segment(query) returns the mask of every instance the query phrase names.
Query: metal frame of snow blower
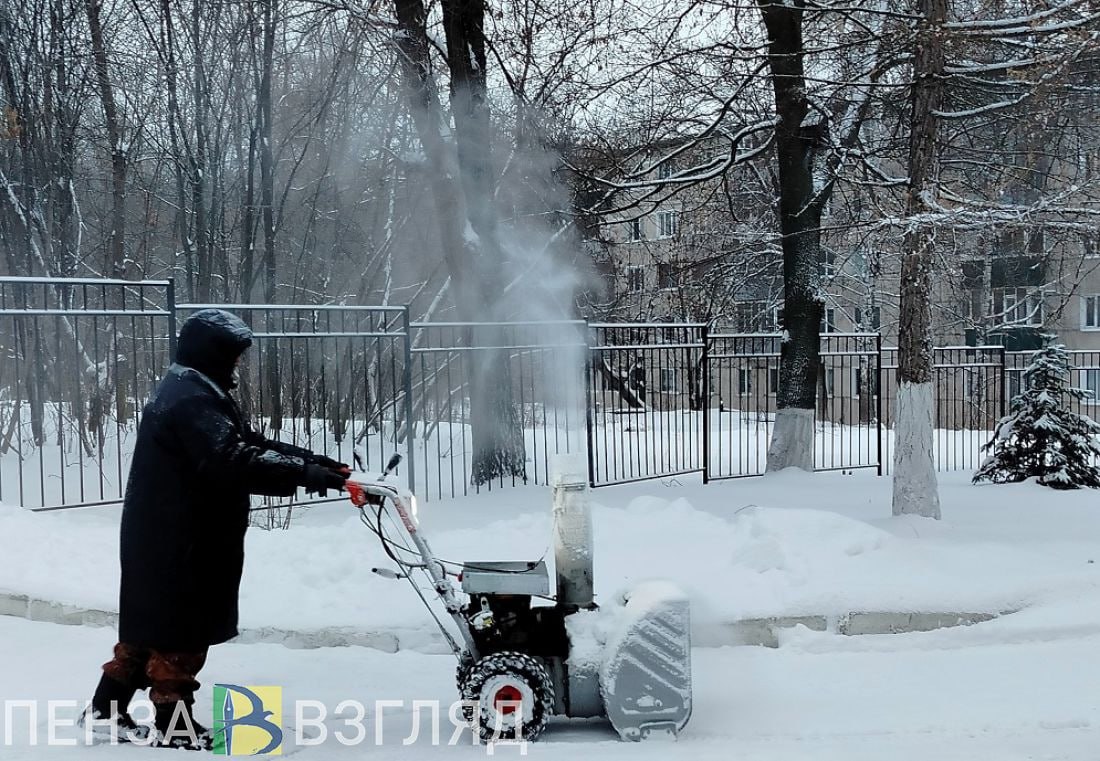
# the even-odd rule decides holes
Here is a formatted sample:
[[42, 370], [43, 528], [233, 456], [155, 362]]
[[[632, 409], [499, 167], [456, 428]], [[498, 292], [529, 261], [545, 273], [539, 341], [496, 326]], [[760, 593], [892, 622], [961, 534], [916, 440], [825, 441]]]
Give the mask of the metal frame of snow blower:
[[[461, 662], [468, 658], [476, 660], [479, 656], [478, 647], [449, 576], [445, 563], [436, 557], [428, 541], [419, 531], [415, 516], [415, 497], [410, 492], [386, 481], [362, 482], [349, 480], [345, 486], [353, 504], [360, 509], [360, 519], [379, 539], [386, 554], [402, 571], [396, 574], [377, 568], [371, 570], [379, 575], [406, 578], [433, 618], [453, 653]], [[461, 646], [439, 617], [412, 575], [419, 571], [427, 577], [447, 612], [455, 623], [464, 642]], [[388, 503], [392, 505], [413, 547], [405, 546], [386, 535], [383, 519]], [[401, 558], [398, 553], [416, 551], [420, 560], [412, 561]], [[374, 508], [373, 520], [369, 510], [370, 506]]]

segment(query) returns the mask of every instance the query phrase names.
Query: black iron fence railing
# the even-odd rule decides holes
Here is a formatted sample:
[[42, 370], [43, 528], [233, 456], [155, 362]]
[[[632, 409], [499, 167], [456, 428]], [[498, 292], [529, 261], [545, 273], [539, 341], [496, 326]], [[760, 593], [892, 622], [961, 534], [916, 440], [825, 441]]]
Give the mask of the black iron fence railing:
[[[547, 484], [552, 455], [583, 452], [585, 439], [584, 384], [582, 369], [587, 348], [584, 322], [577, 321], [497, 323], [414, 323], [411, 330], [409, 383], [410, 417], [413, 422], [411, 453], [418, 476], [412, 488], [426, 497], [451, 497], [522, 483]], [[497, 456], [485, 457], [484, 452], [496, 450]]]
[[29, 506], [82, 506], [117, 502], [123, 494], [134, 435], [145, 400], [169, 362], [176, 333], [172, 283], [168, 282], [0, 277], [0, 501]]
[[[489, 323], [412, 323], [407, 308], [325, 305], [175, 304], [172, 282], [0, 277], [0, 502], [45, 510], [120, 502], [142, 406], [169, 363], [179, 322], [204, 305], [237, 311], [255, 332], [256, 344], [243, 363], [239, 398], [246, 413], [263, 433], [350, 461], [355, 451], [366, 470], [378, 470], [394, 451], [405, 455], [400, 476], [422, 499], [453, 497], [516, 484], [550, 482], [552, 455], [569, 452], [587, 457], [591, 484], [598, 486], [699, 473], [704, 481], [758, 475], [765, 471], [779, 383], [780, 335], [714, 332], [702, 323], [586, 323], [582, 321]], [[816, 410], [815, 467], [822, 470], [891, 469], [897, 354], [874, 334], [822, 334]], [[1029, 353], [966, 346], [935, 349], [936, 417], [935, 459], [939, 470], [975, 469], [982, 460], [980, 449], [1020, 388]], [[1100, 351], [1072, 351], [1072, 383], [1091, 392], [1085, 400], [1069, 400], [1076, 411], [1096, 418], [1100, 412]], [[266, 504], [269, 525], [285, 523], [291, 503]]]
[[592, 485], [607, 485], [704, 471], [706, 375], [707, 330], [704, 324], [643, 323], [625, 324], [590, 324], [587, 382], [588, 390], [588, 455]]

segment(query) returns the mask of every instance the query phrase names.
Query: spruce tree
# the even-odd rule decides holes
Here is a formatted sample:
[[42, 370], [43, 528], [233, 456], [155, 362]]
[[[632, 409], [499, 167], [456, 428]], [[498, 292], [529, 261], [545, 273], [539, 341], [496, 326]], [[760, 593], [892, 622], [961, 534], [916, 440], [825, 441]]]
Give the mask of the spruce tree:
[[1034, 476], [1041, 485], [1062, 489], [1100, 486], [1100, 450], [1100, 423], [1068, 409], [1070, 399], [1081, 400], [1090, 396], [1089, 392], [1069, 385], [1069, 352], [1063, 345], [1053, 345], [1036, 352], [1023, 374], [1023, 391], [1012, 399], [1009, 413], [998, 422], [993, 438], [982, 449], [989, 454], [973, 478], [973, 482], [988, 481], [996, 483], [1018, 482]]

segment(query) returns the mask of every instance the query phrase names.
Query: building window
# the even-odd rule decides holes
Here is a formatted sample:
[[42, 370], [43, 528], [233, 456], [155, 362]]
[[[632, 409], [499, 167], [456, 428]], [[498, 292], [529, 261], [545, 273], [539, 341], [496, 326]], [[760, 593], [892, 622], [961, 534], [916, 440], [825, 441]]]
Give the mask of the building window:
[[836, 333], [836, 308], [825, 308], [823, 318], [820, 327], [820, 333]]
[[1080, 370], [1081, 376], [1081, 387], [1089, 393], [1089, 397], [1085, 401], [1090, 404], [1100, 404], [1100, 368]]
[[1082, 240], [1084, 256], [1087, 258], [1095, 258], [1100, 257], [1100, 237], [1097, 233], [1093, 232], [1084, 235]]
[[1007, 288], [995, 288], [992, 292], [992, 316], [995, 323], [1004, 325], [1038, 327], [1043, 325], [1043, 301], [1041, 293], [1025, 287], [1009, 287]]
[[825, 278], [832, 278], [836, 275], [835, 258], [835, 251], [823, 247], [820, 251], [820, 262], [822, 266], [822, 273]]
[[626, 271], [627, 277], [627, 290], [632, 293], [637, 293], [644, 290], [644, 268], [640, 266], [629, 266]]
[[658, 166], [658, 179], [664, 180], [671, 178], [674, 172], [673, 162], [670, 160], [666, 160]]
[[679, 371], [675, 368], [662, 368], [660, 371], [660, 386], [662, 392], [667, 392], [674, 393], [679, 391]]
[[1030, 254], [1044, 254], [1046, 249], [1045, 238], [1045, 232], [1041, 227], [1030, 231], [1028, 235], [1028, 249]]
[[771, 331], [774, 310], [769, 308], [766, 301], [745, 301], [735, 303], [733, 319], [735, 332], [742, 333], [759, 333]]
[[675, 211], [662, 211], [657, 214], [658, 230], [658, 236], [662, 238], [673, 237], [679, 232], [679, 213]]
[[[862, 368], [853, 368], [852, 379], [852, 397], [859, 399], [864, 390], [864, 372]], [[872, 368], [868, 372], [869, 382], [873, 387], [865, 390], [870, 391], [870, 395], [873, 397], [878, 395], [878, 379], [877, 374]]]
[[865, 313], [863, 309], [859, 307], [855, 308], [855, 322], [857, 329], [862, 330], [879, 331], [881, 328], [881, 308], [876, 306], [871, 309], [869, 325], [864, 322]]
[[1100, 330], [1100, 294], [1095, 294], [1082, 297], [1082, 329], [1087, 330]]
[[680, 286], [679, 277], [680, 279], [680, 272], [674, 264], [670, 263], [658, 263], [657, 268], [658, 289], [673, 289]]
[[631, 220], [628, 224], [628, 240], [631, 242], [635, 242], [644, 240], [643, 222], [641, 218]]
[[738, 393], [743, 396], [751, 393], [752, 387], [752, 369], [743, 367], [738, 369]]

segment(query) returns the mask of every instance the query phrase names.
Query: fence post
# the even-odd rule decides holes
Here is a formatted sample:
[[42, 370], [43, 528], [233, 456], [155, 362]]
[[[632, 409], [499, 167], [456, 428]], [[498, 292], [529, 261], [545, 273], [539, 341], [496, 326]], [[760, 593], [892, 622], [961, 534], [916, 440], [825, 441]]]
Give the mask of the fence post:
[[701, 405], [703, 418], [702, 431], [703, 440], [702, 449], [703, 464], [702, 477], [704, 485], [710, 482], [710, 459], [711, 447], [710, 424], [710, 409], [709, 405], [710, 395], [709, 339], [708, 324], [704, 324], [701, 331], [702, 343], [702, 355], [701, 368], [702, 376]]
[[1003, 418], [1007, 413], [1008, 406], [1007, 391], [1007, 356], [1004, 345], [999, 347], [1000, 369], [1000, 402], [999, 406], [1000, 410], [999, 418]]
[[877, 458], [877, 476], [883, 476], [883, 418], [882, 411], [883, 407], [882, 358], [882, 344], [881, 333], [877, 333], [875, 339], [875, 358], [876, 364], [875, 379], [873, 388], [876, 398]]
[[595, 392], [592, 377], [593, 373], [592, 358], [592, 329], [587, 321], [585, 321], [585, 344], [586, 348], [584, 365], [585, 383], [585, 392], [586, 450], [588, 467], [589, 485], [594, 488], [596, 483], [593, 409], [595, 402]]
[[166, 298], [166, 310], [168, 313], [168, 331], [169, 363], [175, 362], [176, 353], [177, 327], [175, 284], [175, 279], [171, 277], [167, 279]]
[[402, 317], [404, 337], [404, 367], [402, 380], [404, 388], [404, 402], [406, 422], [406, 445], [408, 456], [408, 487], [410, 491], [415, 493], [415, 452], [413, 440], [414, 429], [413, 414], [412, 379], [412, 348], [411, 323], [409, 313], [409, 308], [406, 304], [402, 311]]

